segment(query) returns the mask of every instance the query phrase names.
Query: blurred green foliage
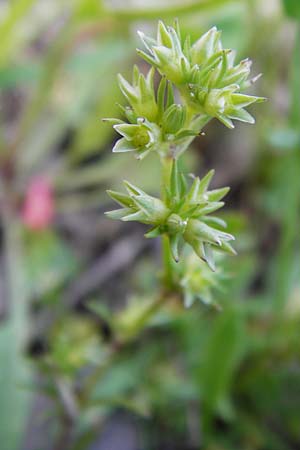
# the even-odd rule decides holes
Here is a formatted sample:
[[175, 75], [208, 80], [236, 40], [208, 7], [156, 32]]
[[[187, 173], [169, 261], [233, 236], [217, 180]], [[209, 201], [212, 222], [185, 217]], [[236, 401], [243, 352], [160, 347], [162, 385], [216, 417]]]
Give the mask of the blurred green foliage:
[[[127, 5], [93, 0], [58, 1], [16, 0], [0, 2], [0, 261], [1, 320], [0, 333], [0, 441], [2, 450], [49, 448], [87, 449], [114, 411], [126, 410], [139, 419], [142, 448], [228, 450], [292, 450], [300, 447], [300, 372], [299, 361], [300, 287], [299, 215], [300, 205], [300, 124], [299, 96], [300, 64], [299, 1], [221, 0], [194, 0], [183, 2], [131, 2]], [[170, 22], [179, 16], [184, 30], [196, 36], [214, 24], [223, 30], [224, 44], [236, 48], [240, 57], [250, 55], [255, 62], [255, 70], [265, 74], [255, 93], [269, 98], [250, 133], [241, 125], [236, 136], [218, 126], [207, 128], [207, 135], [184, 160], [185, 171], [203, 172], [215, 164], [221, 185], [224, 180], [234, 187], [228, 202], [233, 208], [225, 213], [229, 231], [237, 235], [238, 256], [225, 263], [221, 290], [214, 290], [214, 298], [222, 307], [222, 312], [197, 304], [184, 312], [176, 299], [150, 318], [157, 291], [155, 274], [159, 271], [154, 246], [142, 252], [140, 227], [124, 237], [117, 224], [113, 226], [104, 219], [102, 213], [108, 206], [105, 190], [108, 186], [120, 187], [120, 178], [141, 179], [145, 187], [155, 194], [158, 188], [155, 176], [158, 169], [154, 160], [138, 163], [122, 158], [110, 159], [111, 129], [100, 121], [101, 117], [116, 116], [120, 96], [116, 81], [117, 72], [127, 73], [135, 58], [135, 28], [155, 29], [158, 17]], [[46, 230], [26, 230], [21, 213], [24, 196], [32, 179], [43, 174], [54, 187], [56, 219]], [[38, 415], [52, 420], [53, 426], [34, 437], [42, 446], [26, 443], [25, 435], [35, 434], [29, 419], [38, 395], [51, 398], [51, 406]]]

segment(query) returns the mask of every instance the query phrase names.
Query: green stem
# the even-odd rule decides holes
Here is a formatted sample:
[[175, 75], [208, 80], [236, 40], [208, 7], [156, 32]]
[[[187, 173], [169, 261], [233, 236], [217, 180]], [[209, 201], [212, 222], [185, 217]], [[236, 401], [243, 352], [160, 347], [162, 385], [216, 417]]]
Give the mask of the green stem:
[[162, 251], [163, 273], [163, 279], [167, 290], [170, 290], [173, 285], [173, 263], [172, 258], [169, 241], [168, 237], [164, 234], [162, 237]]
[[[163, 281], [167, 290], [170, 290], [173, 284], [173, 261], [170, 246], [169, 240], [167, 235], [162, 235], [162, 253], [163, 275]], [[161, 196], [165, 201], [166, 195], [166, 187], [170, 185], [170, 179], [173, 159], [170, 157], [161, 157], [162, 171], [162, 179], [161, 192]]]

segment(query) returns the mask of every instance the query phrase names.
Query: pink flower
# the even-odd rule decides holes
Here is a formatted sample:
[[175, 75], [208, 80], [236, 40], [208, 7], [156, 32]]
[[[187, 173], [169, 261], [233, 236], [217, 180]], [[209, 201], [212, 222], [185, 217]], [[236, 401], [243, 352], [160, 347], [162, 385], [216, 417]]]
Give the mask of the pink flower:
[[21, 213], [22, 221], [29, 229], [36, 230], [40, 230], [48, 227], [54, 219], [54, 201], [53, 190], [48, 180], [42, 176], [37, 176], [31, 180], [25, 194], [25, 197]]

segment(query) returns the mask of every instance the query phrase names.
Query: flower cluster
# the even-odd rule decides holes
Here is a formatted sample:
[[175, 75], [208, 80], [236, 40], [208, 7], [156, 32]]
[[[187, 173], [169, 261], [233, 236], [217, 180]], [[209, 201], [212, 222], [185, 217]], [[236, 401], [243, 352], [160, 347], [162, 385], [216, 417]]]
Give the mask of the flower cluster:
[[229, 49], [223, 49], [220, 32], [214, 27], [201, 37], [192, 45], [189, 36], [182, 42], [178, 23], [173, 27], [167, 27], [160, 21], [158, 28], [156, 40], [139, 33], [148, 53], [139, 50], [139, 54], [163, 75], [176, 85], [189, 106], [194, 113], [206, 115], [208, 119], [214, 117], [218, 119], [225, 125], [230, 128], [234, 127], [232, 120], [237, 120], [254, 124], [254, 119], [244, 108], [253, 103], [264, 101], [264, 98], [241, 94], [240, 92], [256, 81], [260, 76], [249, 79], [251, 62], [248, 58], [235, 65], [235, 52]]
[[[185, 264], [180, 269], [179, 284], [182, 290], [183, 294], [184, 303], [187, 308], [193, 305], [194, 302], [199, 300], [206, 305], [212, 305], [219, 309], [221, 307], [215, 301], [214, 291], [221, 291], [221, 282], [227, 278], [222, 266], [218, 265], [216, 271], [212, 272], [205, 263], [196, 258], [194, 253], [193, 253], [186, 256]], [[218, 263], [220, 258], [223, 256], [219, 255]]]
[[170, 179], [170, 187], [166, 189], [166, 193], [164, 201], [149, 195], [140, 189], [127, 182], [124, 182], [127, 190], [127, 194], [111, 191], [107, 193], [123, 208], [105, 213], [112, 219], [120, 219], [124, 221], [136, 221], [152, 226], [145, 236], [151, 238], [164, 234], [168, 236], [173, 257], [175, 261], [179, 261], [179, 251], [183, 243], [189, 244], [197, 255], [214, 271], [215, 267], [213, 251], [218, 250], [229, 253], [236, 254], [230, 243], [235, 238], [230, 234], [219, 229], [226, 227], [226, 223], [219, 218], [209, 215], [221, 208], [224, 204], [221, 200], [230, 188], [224, 188], [208, 191], [209, 184], [215, 171], [210, 171], [201, 181], [199, 177], [195, 178], [188, 189], [186, 177], [178, 171], [178, 164], [174, 159]]
[[159, 155], [163, 157], [167, 155], [171, 145], [175, 150], [176, 146], [182, 146], [187, 138], [196, 136], [199, 133], [193, 129], [193, 124], [191, 121], [189, 128], [186, 127], [187, 121], [187, 114], [185, 105], [175, 104], [173, 88], [170, 82], [168, 82], [164, 76], [161, 80], [156, 93], [154, 87], [154, 75], [155, 71], [152, 67], [146, 76], [139, 72], [138, 67], [134, 65], [132, 85], [119, 74], [119, 85], [122, 92], [129, 104], [126, 108], [121, 108], [128, 122], [125, 122], [118, 119], [103, 119], [113, 123], [114, 129], [123, 137], [118, 140], [113, 148], [112, 152], [134, 152], [138, 159], [142, 159], [151, 151], [156, 151]]
[[[189, 187], [185, 176], [178, 171], [178, 159], [197, 135], [202, 134], [202, 129], [212, 118], [216, 118], [229, 128], [234, 128], [233, 119], [254, 124], [254, 118], [244, 109], [253, 103], [262, 102], [264, 98], [242, 94], [242, 91], [251, 85], [257, 78], [249, 78], [251, 63], [248, 59], [236, 64], [233, 50], [223, 49], [220, 32], [214, 27], [192, 44], [188, 35], [183, 41], [178, 23], [173, 27], [167, 27], [159, 21], [156, 40], [139, 32], [147, 51], [138, 50], [139, 55], [151, 65], [149, 72], [144, 76], [135, 65], [131, 84], [119, 74], [118, 80], [120, 88], [128, 104], [121, 108], [124, 119], [104, 119], [111, 122], [116, 132], [121, 136], [114, 145], [113, 152], [132, 152], [140, 160], [151, 152], [157, 153], [163, 166], [164, 176], [162, 198], [155, 198], [128, 182], [124, 182], [127, 194], [108, 190], [110, 197], [122, 207], [107, 214], [110, 218], [126, 221], [137, 221], [150, 226], [150, 230], [145, 235], [149, 238], [164, 236], [163, 242], [169, 242], [170, 251], [164, 244], [164, 252], [177, 261], [185, 244], [214, 271], [215, 267], [214, 256], [215, 250], [235, 254], [230, 242], [235, 238], [224, 230], [227, 224], [212, 214], [223, 206], [222, 198], [226, 195], [228, 188], [212, 190], [208, 189], [214, 171], [210, 171], [203, 179], [195, 177]], [[157, 70], [161, 77], [155, 84], [155, 74]], [[172, 168], [170, 175], [170, 163]]]

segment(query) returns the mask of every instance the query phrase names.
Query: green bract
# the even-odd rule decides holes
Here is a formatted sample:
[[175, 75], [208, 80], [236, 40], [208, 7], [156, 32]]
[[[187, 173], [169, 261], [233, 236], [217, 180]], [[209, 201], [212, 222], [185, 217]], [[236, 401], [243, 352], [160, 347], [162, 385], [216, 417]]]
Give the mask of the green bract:
[[105, 213], [111, 218], [126, 221], [136, 221], [153, 226], [144, 236], [151, 238], [164, 234], [168, 236], [174, 261], [179, 261], [179, 250], [184, 242], [190, 245], [198, 256], [209, 265], [210, 269], [215, 270], [213, 254], [214, 249], [234, 254], [236, 253], [229, 243], [235, 237], [219, 229], [226, 227], [225, 223], [217, 217], [210, 215], [222, 207], [224, 203], [220, 201], [226, 194], [230, 188], [225, 188], [209, 191], [208, 186], [215, 171], [210, 171], [201, 181], [199, 177], [195, 178], [190, 188], [188, 190], [185, 176], [179, 173], [176, 160], [174, 160], [170, 179], [170, 186], [167, 190], [164, 201], [149, 195], [140, 189], [125, 181], [127, 194], [111, 191], [107, 192], [123, 208]]

